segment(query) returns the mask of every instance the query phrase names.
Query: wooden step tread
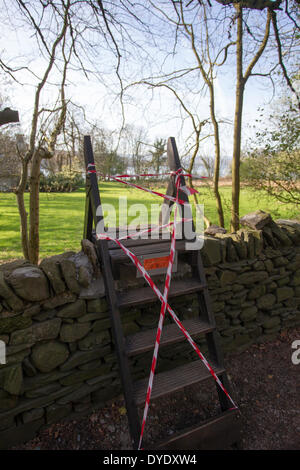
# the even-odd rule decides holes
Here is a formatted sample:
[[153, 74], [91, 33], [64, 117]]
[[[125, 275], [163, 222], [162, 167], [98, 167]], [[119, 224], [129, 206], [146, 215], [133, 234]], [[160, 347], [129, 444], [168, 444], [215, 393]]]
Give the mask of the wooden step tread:
[[[154, 348], [157, 329], [153, 329], [140, 332], [126, 337], [126, 352], [128, 356], [131, 356], [145, 352]], [[161, 347], [185, 340], [185, 337], [176, 324], [172, 324], [164, 325], [160, 342]], [[183, 325], [191, 336], [212, 331], [215, 328], [208, 323], [197, 318], [183, 321]]]
[[[157, 374], [154, 379], [151, 397], [152, 400], [157, 398], [179, 390], [187, 386], [212, 378], [210, 373], [200, 359], [171, 370]], [[145, 404], [148, 382], [148, 378], [139, 381], [134, 384], [134, 398], [137, 405]], [[224, 373], [225, 369], [212, 363], [210, 364], [216, 374], [218, 375]]]
[[[158, 299], [156, 294], [152, 290], [149, 286], [141, 288], [131, 289], [125, 292], [118, 292], [117, 294], [119, 307], [122, 308], [144, 304], [157, 301]], [[182, 280], [172, 280], [169, 292], [169, 298], [174, 297], [190, 294], [204, 289], [206, 285], [201, 283], [199, 279], [191, 278]], [[165, 285], [158, 285], [158, 287], [162, 293]]]
[[[165, 243], [170, 243], [171, 236], [171, 232], [161, 232], [160, 230], [158, 238], [150, 238], [150, 233], [148, 238], [130, 238], [121, 240], [124, 245], [129, 248], [136, 246], [151, 245], [155, 245]], [[117, 231], [111, 230], [106, 231], [108, 236], [112, 236], [114, 238], [118, 238], [128, 234], [125, 231], [120, 234], [118, 229]], [[107, 240], [107, 244], [109, 251], [114, 250], [120, 250], [119, 246], [113, 241]], [[96, 232], [94, 229], [92, 233], [94, 243], [96, 239]], [[134, 232], [136, 231], [131, 231]]]
[[[132, 247], [146, 245], [155, 245], [165, 243], [170, 243], [172, 226], [169, 231], [167, 228], [154, 231], [152, 235], [149, 231], [149, 233], [144, 235], [143, 238], [138, 238], [126, 239], [121, 242], [128, 248]], [[115, 238], [123, 237], [125, 235], [133, 234], [137, 232], [152, 228], [156, 228], [156, 226], [145, 224], [146, 225], [141, 225], [139, 230], [134, 230], [127, 226], [111, 228], [108, 228], [107, 231], [108, 236]], [[120, 250], [119, 246], [113, 241], [108, 241], [107, 244], [109, 250]], [[95, 232], [93, 229], [93, 234], [95, 237]]]
[[[122, 241], [123, 245], [129, 248], [137, 246], [151, 245], [166, 244], [170, 243], [170, 237], [165, 239], [159, 238], [156, 239], [152, 238], [140, 238], [126, 239]], [[108, 241], [108, 247], [110, 251], [113, 250], [118, 250], [120, 249], [118, 245], [114, 242], [112, 241]]]
[[241, 435], [241, 425], [240, 412], [237, 410], [229, 410], [223, 412], [221, 415], [210, 419], [202, 423], [185, 429], [169, 438], [151, 447], [152, 449], [171, 450], [225, 450], [231, 445], [239, 442]]
[[[166, 242], [154, 243], [149, 244], [126, 246], [130, 247], [130, 249], [137, 257], [145, 255], [148, 255], [160, 253], [170, 253], [170, 241]], [[109, 252], [113, 264], [118, 263], [131, 262], [129, 258], [123, 251], [120, 247], [119, 249], [110, 249]], [[185, 240], [178, 240], [176, 243], [176, 250], [183, 251], [185, 248]]]

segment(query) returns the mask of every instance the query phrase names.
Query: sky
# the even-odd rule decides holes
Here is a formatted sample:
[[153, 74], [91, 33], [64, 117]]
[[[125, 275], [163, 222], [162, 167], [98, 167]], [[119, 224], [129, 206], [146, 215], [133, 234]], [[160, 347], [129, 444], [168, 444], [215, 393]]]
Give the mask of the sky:
[[[148, 142], [153, 142], [157, 137], [162, 138], [175, 137], [179, 147], [183, 149], [185, 141], [191, 132], [191, 125], [180, 110], [178, 103], [170, 91], [161, 88], [152, 93], [152, 89], [140, 85], [130, 88], [124, 97], [126, 123], [147, 129]], [[97, 58], [96, 66], [106, 70], [102, 77], [105, 81], [105, 85], [90, 73], [88, 79], [81, 73], [75, 72], [70, 73], [67, 95], [75, 99], [76, 103], [84, 107], [87, 118], [91, 122], [99, 121], [108, 130], [116, 130], [120, 128], [122, 117], [120, 102], [115, 92], [121, 88], [112, 67], [116, 58], [105, 49]], [[38, 75], [43, 68], [44, 63], [36, 46], [34, 38], [27, 28], [15, 24], [14, 19], [10, 17], [10, 21], [1, 24], [0, 39], [2, 45], [0, 49], [1, 57], [9, 60], [10, 65], [17, 63], [27, 65]], [[228, 66], [220, 71], [215, 80], [215, 99], [218, 116], [228, 123], [221, 126], [221, 152], [224, 158], [232, 155], [232, 142], [235, 94], [235, 58], [229, 58]], [[152, 64], [148, 62], [143, 70], [138, 57], [130, 57], [130, 54], [121, 59], [121, 72], [127, 80], [134, 76], [147, 76], [153, 71], [157, 72], [159, 63], [163, 63], [161, 69], [166, 73], [174, 67], [181, 68], [194, 61], [194, 59], [184, 41], [178, 45], [176, 55], [163, 60], [163, 52], [155, 49], [153, 44], [149, 49], [154, 58]], [[9, 97], [11, 107], [19, 111], [20, 119], [19, 133], [26, 133], [31, 119], [36, 80], [32, 75], [23, 72], [18, 75], [21, 85], [14, 82], [6, 85], [2, 95]], [[273, 91], [269, 81], [265, 79], [250, 78], [246, 86], [243, 114], [243, 144], [246, 144], [247, 139], [255, 135], [251, 127], [258, 115], [258, 108], [269, 104]], [[209, 116], [209, 107], [208, 94], [202, 96], [180, 89], [184, 97], [200, 118], [204, 119]], [[49, 85], [44, 97], [45, 103], [50, 103], [57, 91], [55, 87]], [[205, 140], [200, 150], [205, 154], [213, 154], [213, 141]], [[192, 89], [194, 81], [190, 81], [188, 86]], [[50, 80], [55, 83], [55, 73]], [[162, 38], [161, 46], [167, 41]]]

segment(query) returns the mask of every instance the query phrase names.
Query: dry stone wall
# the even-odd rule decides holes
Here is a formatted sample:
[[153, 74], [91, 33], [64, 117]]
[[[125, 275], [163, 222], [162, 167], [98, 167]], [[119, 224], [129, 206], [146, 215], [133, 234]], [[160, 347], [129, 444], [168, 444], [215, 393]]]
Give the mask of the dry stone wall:
[[[0, 448], [5, 449], [19, 442], [30, 439], [37, 431], [61, 419], [88, 412], [121, 393], [121, 388], [103, 280], [97, 261], [94, 248], [88, 241], [83, 241], [81, 253], [70, 252], [44, 259], [37, 268], [22, 260], [0, 266], [0, 339], [6, 350], [6, 363], [0, 366]], [[212, 227], [206, 236], [202, 254], [218, 330], [224, 351], [240, 351], [252, 343], [271, 339], [282, 329], [299, 324], [300, 318], [300, 224], [295, 221], [280, 220], [276, 223], [264, 213], [257, 213], [243, 221], [248, 226], [233, 235]], [[148, 306], [123, 310], [122, 317], [125, 335], [156, 327], [160, 303]], [[183, 342], [161, 350], [158, 365], [160, 371], [196, 358], [188, 343]], [[182, 320], [198, 316], [197, 295], [189, 295], [172, 300], [171, 305]], [[134, 378], [142, 378], [148, 375], [152, 356], [152, 351], [131, 359]], [[190, 273], [186, 265], [179, 263], [177, 277], [188, 277]], [[129, 268], [125, 272], [126, 281], [118, 281], [118, 287], [125, 288], [130, 279]], [[203, 338], [198, 337], [199, 346], [205, 352]]]
[[[215, 233], [214, 237], [207, 238], [203, 252], [203, 258], [217, 325], [224, 351], [237, 351], [249, 346], [253, 342], [263, 341], [272, 339], [281, 330], [299, 324], [300, 316], [300, 221], [279, 220], [275, 224], [269, 215], [259, 212], [240, 220], [248, 227], [233, 234]], [[252, 221], [255, 215], [258, 221]]]

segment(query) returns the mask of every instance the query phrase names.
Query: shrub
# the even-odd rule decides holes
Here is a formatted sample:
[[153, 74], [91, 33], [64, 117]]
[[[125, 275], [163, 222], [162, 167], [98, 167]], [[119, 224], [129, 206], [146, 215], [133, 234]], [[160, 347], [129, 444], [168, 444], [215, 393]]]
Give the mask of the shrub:
[[84, 181], [82, 175], [77, 173], [66, 173], [62, 172], [60, 173], [47, 175], [41, 174], [40, 181], [40, 192], [72, 192], [78, 189], [84, 185]]

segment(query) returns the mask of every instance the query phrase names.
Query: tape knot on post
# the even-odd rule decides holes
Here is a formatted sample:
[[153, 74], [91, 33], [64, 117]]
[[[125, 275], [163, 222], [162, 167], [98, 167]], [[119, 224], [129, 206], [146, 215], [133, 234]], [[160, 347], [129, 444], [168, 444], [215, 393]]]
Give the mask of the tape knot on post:
[[96, 173], [96, 171], [95, 164], [89, 163], [91, 164], [88, 164], [86, 171], [87, 174]]

